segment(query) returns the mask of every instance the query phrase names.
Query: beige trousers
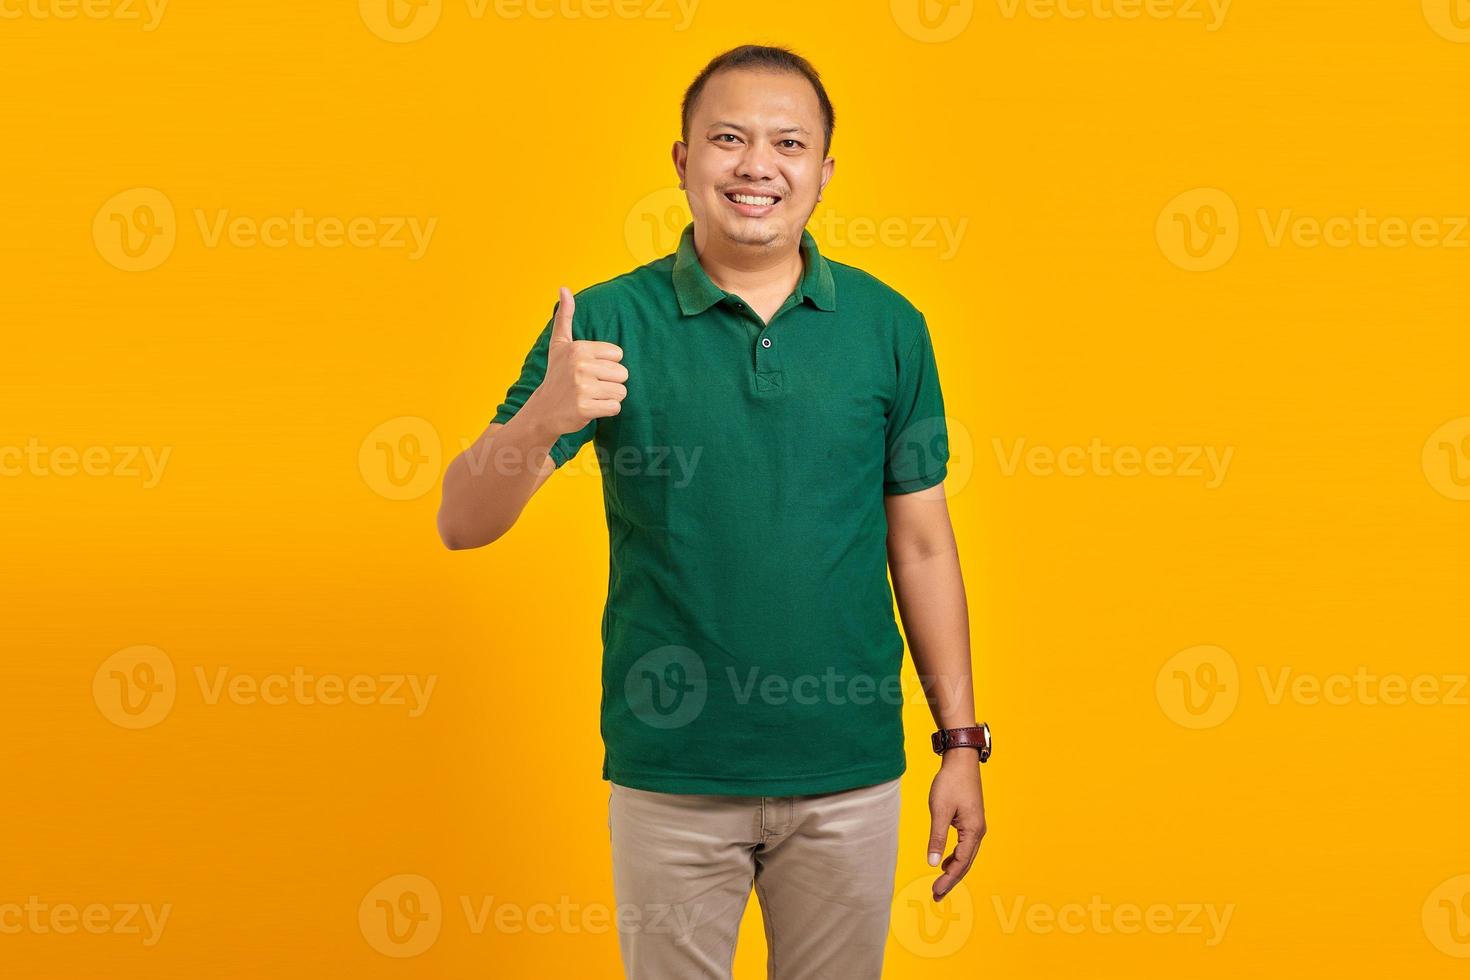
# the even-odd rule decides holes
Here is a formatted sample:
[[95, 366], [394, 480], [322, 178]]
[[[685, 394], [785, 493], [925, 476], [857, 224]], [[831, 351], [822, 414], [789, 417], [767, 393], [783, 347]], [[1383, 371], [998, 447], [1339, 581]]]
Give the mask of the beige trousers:
[[900, 779], [826, 794], [776, 797], [661, 793], [612, 784], [608, 806], [618, 930], [627, 980], [730, 980], [739, 925], [753, 884], [762, 910], [768, 947], [768, 980], [880, 980], [897, 864]]

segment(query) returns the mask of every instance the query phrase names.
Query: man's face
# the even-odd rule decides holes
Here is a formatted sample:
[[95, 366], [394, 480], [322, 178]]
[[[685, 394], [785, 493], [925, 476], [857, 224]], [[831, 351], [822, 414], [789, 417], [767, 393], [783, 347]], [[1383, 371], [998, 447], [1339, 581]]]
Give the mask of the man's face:
[[[711, 236], [737, 246], [778, 248], [799, 240], [821, 189], [831, 178], [834, 161], [823, 156], [823, 123], [816, 92], [802, 74], [727, 69], [709, 78], [689, 120], [689, 142], [674, 144], [674, 162], [686, 192], [696, 228], [708, 242]], [[740, 203], [731, 196], [738, 191], [777, 199], [772, 203]]]

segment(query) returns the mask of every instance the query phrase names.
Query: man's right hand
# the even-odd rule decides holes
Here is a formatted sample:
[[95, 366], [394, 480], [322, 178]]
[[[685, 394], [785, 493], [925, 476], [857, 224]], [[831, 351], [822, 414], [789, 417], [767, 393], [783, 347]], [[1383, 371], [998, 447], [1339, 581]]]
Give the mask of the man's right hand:
[[574, 340], [572, 330], [575, 303], [571, 291], [563, 285], [560, 289], [560, 303], [552, 325], [547, 354], [547, 367], [541, 383], [528, 399], [522, 410], [531, 412], [558, 435], [578, 431], [593, 419], [618, 414], [627, 392], [628, 369], [620, 363], [624, 351], [615, 344], [592, 340]]

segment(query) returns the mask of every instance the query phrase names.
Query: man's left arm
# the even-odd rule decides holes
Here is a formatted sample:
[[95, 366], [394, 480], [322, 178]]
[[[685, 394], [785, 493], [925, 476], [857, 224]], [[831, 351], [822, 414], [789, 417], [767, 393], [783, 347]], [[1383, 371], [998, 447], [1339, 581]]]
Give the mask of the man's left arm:
[[[938, 729], [976, 726], [967, 605], [957, 549], [942, 482], [924, 490], [886, 495], [888, 561], [905, 636]], [[933, 900], [940, 901], [969, 870], [986, 830], [978, 750], [969, 746], [946, 749], [929, 793], [931, 828], [928, 850], [930, 866], [939, 865], [951, 825], [956, 829], [957, 840], [955, 850], [942, 860], [942, 874], [933, 884]]]

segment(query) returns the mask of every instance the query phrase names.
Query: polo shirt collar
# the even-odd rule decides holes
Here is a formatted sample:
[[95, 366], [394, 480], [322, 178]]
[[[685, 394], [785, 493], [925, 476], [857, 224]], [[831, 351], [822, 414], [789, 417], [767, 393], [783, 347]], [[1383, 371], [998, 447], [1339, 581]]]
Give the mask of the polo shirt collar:
[[[672, 272], [673, 284], [681, 311], [687, 316], [704, 312], [729, 294], [711, 280], [699, 262], [694, 241], [694, 225], [692, 220], [683, 231], [678, 247]], [[795, 290], [798, 302], [809, 301], [817, 308], [826, 311], [835, 311], [835, 288], [831, 271], [810, 232], [803, 228], [800, 246], [804, 268]]]

